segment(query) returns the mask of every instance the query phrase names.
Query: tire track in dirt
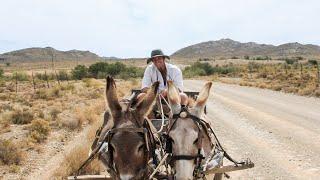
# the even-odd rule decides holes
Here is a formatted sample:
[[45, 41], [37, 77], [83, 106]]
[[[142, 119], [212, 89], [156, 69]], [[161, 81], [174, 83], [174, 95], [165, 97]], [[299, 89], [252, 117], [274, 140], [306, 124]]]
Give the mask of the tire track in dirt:
[[[220, 83], [215, 83], [208, 105], [208, 118], [213, 121], [214, 127], [221, 142], [228, 150], [230, 154], [236, 158], [241, 158], [250, 157], [257, 166], [253, 169], [229, 173], [235, 178], [266, 179], [273, 179], [277, 178], [284, 179], [315, 179], [320, 176], [320, 159], [318, 155], [320, 151], [319, 133], [317, 133], [319, 128], [317, 120], [320, 112], [314, 105], [320, 102], [316, 99], [310, 99], [303, 97], [290, 96], [277, 92], [268, 91], [252, 88], [248, 90], [244, 87], [224, 85]], [[190, 81], [186, 81], [185, 86], [190, 89], [199, 91], [205, 82]], [[290, 113], [283, 104], [287, 103], [291, 101], [290, 107], [295, 109], [295, 113]], [[304, 126], [300, 126], [301, 121], [307, 121]], [[276, 105], [271, 104], [275, 98]], [[276, 113], [280, 110], [282, 105], [282, 113]], [[290, 116], [295, 118], [291, 122]], [[264, 98], [268, 100], [266, 104], [264, 99]], [[263, 107], [268, 105], [268, 109]], [[305, 110], [308, 113], [304, 114]]]

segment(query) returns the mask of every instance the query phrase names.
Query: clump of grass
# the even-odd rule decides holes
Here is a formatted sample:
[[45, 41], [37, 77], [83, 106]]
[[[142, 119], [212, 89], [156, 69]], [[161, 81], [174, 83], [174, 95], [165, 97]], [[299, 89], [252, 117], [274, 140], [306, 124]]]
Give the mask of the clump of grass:
[[44, 142], [49, 134], [51, 129], [49, 125], [49, 122], [46, 121], [41, 119], [36, 119], [38, 120], [33, 120], [31, 124], [30, 129], [29, 137], [32, 142], [36, 142], [39, 143]]
[[[69, 154], [65, 156], [64, 162], [55, 172], [54, 177], [59, 179], [63, 179], [73, 174], [81, 165], [86, 159], [88, 155], [89, 149], [89, 147], [85, 146], [81, 146], [73, 149]], [[100, 173], [102, 169], [97, 159], [93, 161], [80, 172], [80, 174], [89, 174], [93, 175], [96, 174], [100, 174]]]
[[60, 87], [56, 86], [54, 87], [50, 89], [49, 88], [48, 95], [49, 97], [56, 98], [62, 96], [62, 93]]
[[60, 121], [62, 127], [64, 127], [71, 130], [81, 129], [83, 124], [83, 123], [82, 119], [76, 118], [70, 118], [68, 119], [64, 119]]
[[9, 140], [0, 140], [0, 164], [11, 165], [18, 165], [22, 162], [24, 158], [24, 154], [19, 147]]
[[71, 91], [75, 89], [75, 88], [74, 84], [65, 84], [61, 85], [60, 89], [63, 91], [71, 90], [69, 91]]
[[57, 120], [58, 116], [61, 112], [59, 109], [55, 108], [54, 108], [49, 112], [51, 119], [52, 120], [54, 121]]
[[32, 111], [28, 109], [17, 109], [13, 111], [10, 118], [11, 118], [11, 122], [15, 124], [27, 124], [31, 122], [33, 120], [34, 116]]
[[86, 87], [91, 87], [98, 88], [103, 86], [103, 83], [102, 82], [92, 78], [86, 78], [82, 80], [85, 84]]

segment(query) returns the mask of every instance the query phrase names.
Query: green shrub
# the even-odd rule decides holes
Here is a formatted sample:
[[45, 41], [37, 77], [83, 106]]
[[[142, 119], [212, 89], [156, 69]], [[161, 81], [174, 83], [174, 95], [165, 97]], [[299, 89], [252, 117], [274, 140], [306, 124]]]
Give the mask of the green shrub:
[[37, 79], [45, 81], [48, 80], [55, 80], [56, 79], [56, 75], [53, 73], [36, 73], [35, 76]]
[[64, 70], [60, 70], [57, 74], [57, 79], [62, 81], [67, 80], [69, 80], [68, 73]]
[[286, 64], [292, 64], [297, 63], [298, 60], [296, 59], [290, 59], [286, 58], [285, 60]]
[[126, 80], [130, 78], [134, 78], [143, 77], [144, 70], [143, 68], [133, 67], [127, 67], [122, 71], [121, 71], [119, 75], [118, 74], [119, 78], [124, 79]]
[[28, 81], [29, 80], [29, 76], [24, 72], [14, 72], [12, 76], [13, 81], [14, 80], [23, 81]]
[[78, 65], [72, 70], [71, 74], [72, 72], [72, 75], [73, 79], [77, 79], [80, 80], [88, 76], [88, 68], [86, 66], [82, 65]]
[[2, 78], [4, 74], [3, 68], [2, 70], [0, 67], [0, 78]]
[[22, 152], [19, 147], [18, 148], [15, 144], [8, 140], [1, 140], [0, 138], [0, 164], [11, 165], [16, 165], [20, 164], [24, 157]]
[[314, 66], [318, 65], [318, 61], [316, 60], [308, 60], [308, 63], [313, 66]]
[[134, 67], [126, 67], [126, 65], [121, 62], [118, 62], [109, 64], [105, 62], [98, 62], [96, 63], [91, 65], [88, 70], [89, 73], [92, 77], [100, 79], [104, 79], [107, 75], [115, 76], [122, 79], [127, 79], [131, 77], [131, 78], [142, 77], [143, 75], [144, 70], [142, 68]]
[[38, 143], [40, 143], [47, 139], [47, 137], [49, 134], [51, 129], [49, 125], [49, 122], [46, 121], [41, 119], [36, 119], [38, 120], [33, 120], [30, 127], [29, 137], [30, 137], [32, 141], [34, 141]]
[[[107, 71], [107, 68], [109, 64], [105, 62], [97, 62], [97, 63], [90, 65], [89, 69], [88, 70], [88, 71], [90, 74], [91, 75], [95, 78], [99, 78], [98, 76], [100, 72], [100, 77], [102, 72], [104, 75]], [[104, 77], [106, 76], [102, 77], [102, 78], [106, 78]]]

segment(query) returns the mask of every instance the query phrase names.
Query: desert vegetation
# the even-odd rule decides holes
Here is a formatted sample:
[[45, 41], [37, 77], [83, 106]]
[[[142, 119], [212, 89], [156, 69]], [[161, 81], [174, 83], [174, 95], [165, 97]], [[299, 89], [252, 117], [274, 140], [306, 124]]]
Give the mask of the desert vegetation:
[[296, 58], [292, 59], [286, 59], [279, 63], [258, 63], [255, 61], [250, 61], [246, 64], [235, 64], [231, 63], [224, 65], [219, 65], [213, 66], [207, 62], [203, 62], [199, 61], [185, 68], [183, 72], [184, 76], [188, 78], [193, 77], [200, 77], [207, 76], [211, 77], [215, 80], [219, 80], [228, 83], [235, 83], [244, 86], [251, 86], [269, 89], [302, 95], [313, 96], [320, 97], [320, 91], [319, 84], [320, 86], [319, 64], [317, 60], [299, 61], [302, 58]]
[[[105, 84], [103, 79], [92, 79], [91, 71], [84, 77], [79, 80], [73, 77], [72, 71], [61, 71], [50, 73], [38, 73], [32, 74], [21, 71], [17, 71], [7, 75], [1, 74], [0, 82], [0, 175], [2, 176], [15, 179], [20, 177], [24, 177], [31, 173], [36, 164], [40, 165], [41, 161], [45, 162], [53, 156], [62, 152], [64, 147], [67, 142], [71, 142], [76, 135], [82, 133], [84, 129], [89, 129], [87, 136], [87, 143], [82, 144], [65, 155], [64, 164], [64, 169], [56, 171], [56, 177], [63, 178], [73, 173], [78, 166], [81, 160], [85, 160], [91, 142], [94, 137], [96, 129], [100, 126], [102, 119], [102, 114], [105, 110], [104, 89]], [[138, 81], [131, 78], [130, 82], [120, 80], [119, 84], [120, 88], [119, 95], [124, 96], [129, 93], [128, 89], [139, 85]], [[88, 167], [84, 173], [96, 173], [100, 172], [100, 166], [98, 162]], [[127, 70], [132, 68], [124, 66]]]

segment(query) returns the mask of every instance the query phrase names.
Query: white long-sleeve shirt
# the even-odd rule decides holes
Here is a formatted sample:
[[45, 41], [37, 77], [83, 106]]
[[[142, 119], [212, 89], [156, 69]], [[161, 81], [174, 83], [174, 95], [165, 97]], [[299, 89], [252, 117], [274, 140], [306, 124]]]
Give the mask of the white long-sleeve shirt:
[[[159, 81], [160, 83], [158, 91], [161, 91], [167, 88], [167, 84], [165, 85], [164, 86], [164, 81], [162, 77], [161, 73], [153, 63], [149, 65], [148, 65], [144, 73], [144, 75], [142, 81], [142, 89], [146, 87], [150, 87], [154, 82]], [[168, 63], [165, 63], [167, 71], [167, 80], [169, 80], [173, 81], [174, 85], [181, 91], [183, 91], [183, 79], [181, 70], [176, 66]]]

